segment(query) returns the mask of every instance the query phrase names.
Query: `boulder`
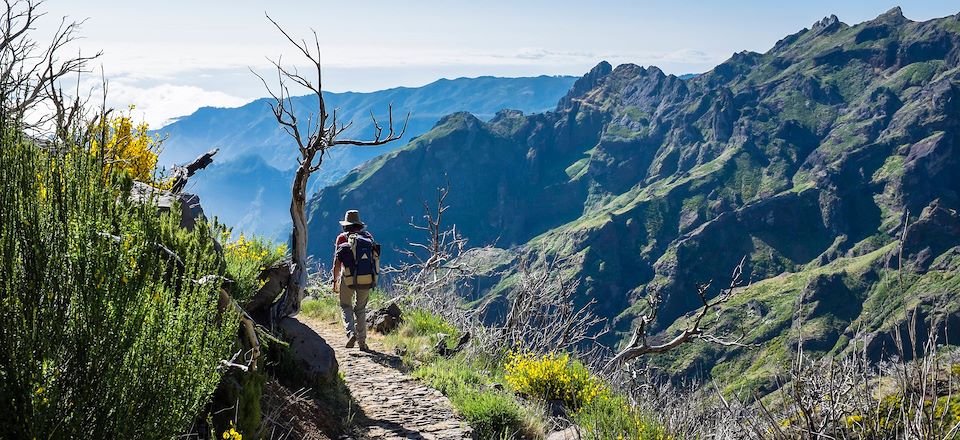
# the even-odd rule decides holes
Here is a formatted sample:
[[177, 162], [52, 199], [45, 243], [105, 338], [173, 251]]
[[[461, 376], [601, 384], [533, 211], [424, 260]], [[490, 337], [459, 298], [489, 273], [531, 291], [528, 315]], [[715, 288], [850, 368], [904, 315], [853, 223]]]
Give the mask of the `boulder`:
[[169, 212], [176, 206], [181, 214], [180, 226], [185, 229], [190, 230], [194, 228], [198, 221], [205, 220], [204, 214], [198, 195], [187, 193], [175, 193], [171, 191], [159, 189], [142, 182], [135, 181], [131, 189], [130, 196], [131, 200], [141, 203], [153, 202], [157, 207], [160, 213]]
[[291, 262], [288, 260], [282, 260], [261, 271], [259, 278], [264, 284], [260, 288], [253, 296], [245, 307], [247, 311], [259, 323], [264, 324], [269, 321], [269, 308], [273, 305], [275, 300], [285, 291], [290, 280], [290, 270]]
[[309, 382], [316, 384], [331, 383], [338, 377], [338, 363], [336, 359], [334, 349], [318, 334], [310, 327], [295, 318], [285, 317], [278, 321], [277, 326], [282, 333], [283, 339], [290, 344], [290, 350], [301, 370], [306, 375]]
[[390, 304], [377, 310], [371, 314], [367, 316], [367, 323], [368, 329], [377, 331], [382, 334], [386, 334], [391, 332], [396, 329], [403, 320], [402, 311], [396, 303], [390, 303]]

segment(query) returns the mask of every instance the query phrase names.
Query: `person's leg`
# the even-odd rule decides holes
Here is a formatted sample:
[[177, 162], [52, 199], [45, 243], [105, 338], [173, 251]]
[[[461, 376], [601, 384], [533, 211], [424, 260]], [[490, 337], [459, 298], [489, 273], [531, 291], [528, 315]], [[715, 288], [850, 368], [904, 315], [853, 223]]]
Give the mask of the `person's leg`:
[[356, 318], [356, 335], [361, 347], [365, 346], [367, 325], [366, 324], [366, 308], [369, 298], [370, 289], [358, 289], [356, 292], [356, 302], [353, 310]]
[[352, 348], [356, 338], [356, 327], [354, 319], [353, 299], [355, 292], [355, 290], [347, 286], [345, 282], [341, 281], [339, 296], [340, 307], [347, 337], [348, 337], [347, 348]]

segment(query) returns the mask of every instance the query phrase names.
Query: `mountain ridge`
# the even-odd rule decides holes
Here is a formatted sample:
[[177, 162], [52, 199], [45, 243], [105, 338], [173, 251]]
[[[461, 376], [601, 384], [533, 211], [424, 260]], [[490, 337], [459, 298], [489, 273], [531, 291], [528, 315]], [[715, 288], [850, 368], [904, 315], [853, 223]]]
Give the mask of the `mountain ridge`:
[[[691, 372], [698, 364], [717, 375], [757, 389], [772, 380], [762, 374], [770, 363], [782, 361], [794, 302], [811, 302], [809, 345], [825, 353], [844, 349], [858, 327], [876, 336], [896, 324], [888, 305], [915, 301], [893, 294], [889, 282], [897, 265], [891, 255], [908, 212], [912, 227], [944, 233], [919, 235], [903, 257], [915, 283], [946, 292], [958, 282], [953, 250], [960, 242], [953, 225], [960, 202], [960, 154], [960, 14], [921, 22], [909, 21], [898, 8], [852, 27], [831, 16], [780, 40], [767, 53], [739, 52], [709, 72], [684, 80], [653, 67], [602, 63], [578, 80], [553, 112], [530, 115], [502, 112], [487, 122], [462, 114], [450, 115], [407, 147], [369, 162], [310, 200], [310, 253], [327, 254], [324, 238], [336, 232], [335, 218], [345, 209], [359, 208], [385, 244], [400, 246], [412, 237], [406, 224], [436, 187], [451, 183], [447, 217], [474, 244], [491, 243], [539, 258], [564, 257], [574, 262], [573, 275], [582, 280], [579, 303], [596, 298], [600, 315], [610, 318], [619, 332], [629, 332], [633, 318], [644, 312], [643, 296], [660, 295], [657, 329], [668, 332], [699, 306], [696, 285], [713, 280], [722, 284], [738, 261], [746, 255], [745, 277], [759, 281], [785, 276], [792, 281], [782, 286], [759, 283], [742, 296], [765, 313], [750, 318], [746, 301], [727, 314], [755, 324], [746, 337], [779, 354], [768, 356], [701, 346], [680, 351], [670, 362], [672, 371]], [[862, 304], [858, 311], [830, 310], [831, 291]], [[516, 273], [507, 270], [484, 294], [496, 296], [508, 291]], [[731, 367], [718, 367], [720, 359], [734, 359], [748, 374], [738, 378]], [[718, 323], [732, 330], [738, 322], [724, 317]]]

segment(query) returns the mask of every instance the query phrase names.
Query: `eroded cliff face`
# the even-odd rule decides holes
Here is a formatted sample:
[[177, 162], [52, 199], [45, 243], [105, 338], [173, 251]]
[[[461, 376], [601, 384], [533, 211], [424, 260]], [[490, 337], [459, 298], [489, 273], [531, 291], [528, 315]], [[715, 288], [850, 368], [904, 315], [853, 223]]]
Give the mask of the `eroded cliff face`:
[[[402, 246], [413, 233], [406, 224], [447, 180], [451, 187], [449, 219], [475, 245], [492, 243], [520, 254], [573, 256], [582, 285], [582, 299], [597, 298], [600, 312], [627, 332], [645, 294], [660, 293], [659, 329], [666, 329], [699, 305], [695, 287], [710, 280], [723, 284], [740, 258], [747, 256], [746, 278], [753, 281], [720, 324], [730, 326], [753, 321], [746, 338], [786, 347], [792, 306], [802, 300], [812, 307], [810, 322], [822, 327], [815, 346], [821, 351], [842, 350], [856, 326], [871, 332], [894, 326], [893, 305], [953, 292], [960, 233], [956, 208], [960, 207], [960, 15], [922, 22], [909, 21], [896, 8], [870, 21], [850, 27], [832, 16], [782, 40], [765, 54], [742, 52], [703, 75], [683, 80], [652, 67], [600, 64], [576, 83], [554, 112], [530, 115], [505, 110], [487, 124], [467, 114], [451, 114], [406, 148], [370, 162], [311, 200], [311, 253], [326, 259], [338, 217], [348, 208], [359, 208], [387, 247]], [[680, 372], [706, 363], [707, 370], [732, 355], [745, 359], [743, 369], [755, 368], [774, 352], [747, 353], [700, 347], [684, 351], [668, 361]], [[905, 264], [917, 292], [893, 295], [888, 277], [899, 264], [897, 245], [907, 213], [913, 226], [904, 247]], [[857, 303], [851, 310], [831, 304]], [[505, 292], [506, 280], [492, 293]]]

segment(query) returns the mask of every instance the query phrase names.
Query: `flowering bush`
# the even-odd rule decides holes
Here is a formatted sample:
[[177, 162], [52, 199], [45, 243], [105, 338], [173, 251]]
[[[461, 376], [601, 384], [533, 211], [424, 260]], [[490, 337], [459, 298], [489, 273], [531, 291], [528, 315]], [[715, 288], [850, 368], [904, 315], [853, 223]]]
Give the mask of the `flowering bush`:
[[[107, 160], [106, 172], [124, 171], [131, 178], [144, 182], [152, 182], [160, 150], [161, 141], [159, 137], [149, 135], [149, 125], [144, 122], [135, 124], [129, 112], [118, 116], [102, 118], [97, 121], [91, 129], [94, 134], [90, 141], [90, 151], [95, 154], [102, 154]], [[135, 108], [131, 104], [130, 111]]]
[[261, 272], [285, 257], [287, 253], [287, 244], [275, 245], [259, 237], [250, 239], [241, 233], [235, 241], [229, 241], [230, 231], [221, 231], [221, 239], [224, 243], [224, 256], [227, 266], [226, 271], [227, 275], [233, 282], [231, 286], [232, 297], [242, 304], [264, 285], [265, 280], [260, 279]]
[[225, 440], [242, 440], [242, 434], [236, 431], [236, 430], [232, 423], [231, 424], [230, 429], [223, 432], [222, 437]]
[[608, 392], [600, 380], [592, 376], [583, 364], [570, 358], [568, 354], [557, 354], [553, 353], [542, 356], [526, 353], [510, 353], [505, 368], [506, 372], [505, 379], [516, 392], [544, 400], [559, 400], [573, 408], [579, 408], [591, 402], [600, 395]]

